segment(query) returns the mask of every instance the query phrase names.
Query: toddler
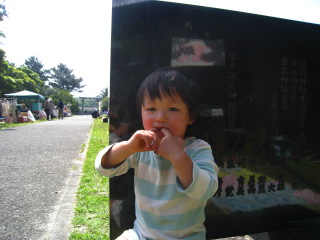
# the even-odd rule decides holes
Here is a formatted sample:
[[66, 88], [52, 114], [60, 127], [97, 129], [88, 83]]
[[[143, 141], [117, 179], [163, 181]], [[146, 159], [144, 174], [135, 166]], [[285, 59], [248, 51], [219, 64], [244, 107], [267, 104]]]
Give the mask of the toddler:
[[199, 109], [198, 92], [195, 82], [189, 78], [178, 68], [163, 68], [152, 73], [142, 82], [137, 95], [137, 105], [140, 112], [144, 130], [136, 131], [129, 140], [114, 144], [100, 151], [95, 162], [96, 170], [101, 174], [108, 177], [118, 176], [125, 173], [131, 168], [135, 169], [134, 179], [136, 203], [136, 218], [133, 229], [125, 231], [118, 239], [205, 239], [205, 230], [204, 223], [205, 217], [204, 210], [207, 200], [211, 198], [217, 189], [218, 183], [217, 178], [218, 168], [214, 161], [210, 145], [204, 141], [187, 135], [187, 128], [195, 122]]

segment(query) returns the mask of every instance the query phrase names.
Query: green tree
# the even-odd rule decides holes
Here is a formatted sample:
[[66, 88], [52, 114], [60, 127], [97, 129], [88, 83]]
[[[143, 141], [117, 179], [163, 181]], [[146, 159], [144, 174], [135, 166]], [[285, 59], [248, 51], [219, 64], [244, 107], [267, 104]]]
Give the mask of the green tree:
[[9, 76], [7, 76], [7, 72], [10, 66], [6, 60], [5, 57], [5, 51], [1, 49], [0, 50], [0, 91], [0, 95], [1, 97], [5, 95], [3, 94], [15, 92], [14, 91], [16, 86], [16, 82], [15, 79]]
[[102, 91], [101, 89], [100, 96], [104, 97], [103, 98], [101, 104], [101, 110], [104, 111], [108, 111], [109, 107], [108, 89], [109, 88], [104, 88]]
[[18, 86], [22, 85], [22, 80], [20, 79], [15, 79], [14, 77], [10, 76], [7, 75], [7, 71], [9, 67], [12, 68], [5, 62], [1, 62], [0, 77], [0, 97], [3, 97], [4, 95], [4, 94], [16, 92], [18, 88]]
[[44, 81], [40, 78], [38, 74], [27, 67], [23, 67], [25, 66], [17, 68], [17, 69], [25, 73], [29, 78], [33, 80], [35, 85], [33, 86], [28, 87], [27, 85], [23, 86], [27, 89], [33, 89], [36, 93], [37, 92], [38, 94], [44, 85]]
[[108, 96], [108, 88], [103, 88], [105, 89], [101, 90], [99, 96], [106, 97]]
[[[9, 16], [7, 14], [6, 8], [4, 4], [5, 3], [0, 3], [0, 21], [3, 21], [4, 17], [5, 17]], [[5, 37], [5, 35], [0, 29], [0, 37]]]
[[109, 105], [109, 100], [107, 96], [103, 98], [102, 101], [102, 102], [101, 106], [102, 104], [101, 109], [103, 111], [108, 111], [109, 107], [108, 103]]
[[38, 93], [43, 82], [39, 79], [38, 75], [31, 70], [25, 67], [16, 68], [8, 63], [8, 62], [5, 58], [5, 52], [0, 48], [0, 87], [1, 85], [0, 92], [0, 97], [7, 93], [10, 93], [25, 90], [33, 91]]
[[44, 82], [47, 81], [48, 81], [50, 72], [50, 70], [47, 70], [43, 69], [44, 66], [40, 60], [38, 60], [38, 58], [34, 56], [32, 56], [27, 59], [26, 58], [24, 65], [22, 66], [25, 66], [32, 70], [34, 72], [38, 74], [40, 79]]
[[15, 85], [16, 91], [28, 90], [31, 91], [39, 93], [42, 82], [39, 78], [38, 75], [31, 70], [25, 67], [16, 68], [9, 65], [6, 75], [15, 79]]
[[52, 98], [54, 105], [57, 106], [60, 99], [64, 102], [65, 105], [69, 105], [73, 114], [78, 114], [79, 112], [79, 105], [78, 101], [74, 97], [68, 90], [56, 88], [51, 88], [49, 91], [49, 97]]
[[77, 79], [73, 73], [73, 70], [69, 69], [65, 64], [60, 63], [55, 69], [55, 67], [51, 69], [52, 73], [51, 74], [51, 78], [50, 85], [55, 88], [58, 88], [67, 90], [71, 92], [73, 91], [82, 92], [82, 88], [86, 86], [87, 85], [81, 85], [81, 84], [83, 80], [81, 77]]

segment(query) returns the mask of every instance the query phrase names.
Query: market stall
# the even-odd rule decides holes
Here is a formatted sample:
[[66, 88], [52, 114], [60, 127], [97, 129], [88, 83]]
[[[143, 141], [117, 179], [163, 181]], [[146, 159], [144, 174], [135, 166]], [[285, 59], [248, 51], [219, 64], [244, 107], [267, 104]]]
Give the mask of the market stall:
[[[3, 95], [9, 99], [11, 99], [6, 102], [8, 111], [7, 110], [5, 115], [1, 114], [3, 118], [5, 118], [7, 122], [18, 122], [35, 121], [35, 118], [33, 114], [34, 113], [40, 114], [42, 110], [42, 105], [40, 101], [45, 99], [45, 97], [37, 93], [36, 93], [29, 91], [25, 90], [20, 92], [5, 94]], [[20, 106], [17, 102], [19, 100], [35, 100], [35, 101], [31, 103], [30, 109], [29, 109], [24, 105]]]

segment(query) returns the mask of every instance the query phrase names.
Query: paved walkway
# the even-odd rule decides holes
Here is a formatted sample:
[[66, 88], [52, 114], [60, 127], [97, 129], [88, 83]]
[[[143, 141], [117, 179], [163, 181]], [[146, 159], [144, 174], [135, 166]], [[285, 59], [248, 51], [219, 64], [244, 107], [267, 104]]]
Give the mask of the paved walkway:
[[68, 239], [73, 212], [76, 192], [79, 183], [84, 155], [83, 150], [83, 145], [89, 138], [92, 116], [73, 116], [62, 120], [46, 121], [34, 124], [7, 129], [0, 130], [0, 205], [0, 240], [13, 240], [28, 239], [37, 240], [54, 239], [61, 240]]

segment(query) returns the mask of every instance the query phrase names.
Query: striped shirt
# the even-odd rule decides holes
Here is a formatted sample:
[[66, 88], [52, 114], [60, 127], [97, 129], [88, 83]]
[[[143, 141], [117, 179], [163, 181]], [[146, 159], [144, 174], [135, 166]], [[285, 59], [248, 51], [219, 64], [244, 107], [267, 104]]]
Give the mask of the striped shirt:
[[130, 156], [121, 164], [114, 168], [106, 169], [101, 166], [101, 157], [113, 146], [109, 146], [100, 151], [96, 159], [95, 166], [97, 171], [101, 174], [108, 177], [118, 176], [125, 173], [131, 168], [135, 169], [134, 183], [135, 187], [136, 207], [136, 219], [134, 225], [134, 229], [141, 239], [205, 239], [205, 228], [203, 224], [205, 218], [204, 209], [209, 198], [211, 198], [217, 189], [218, 183], [217, 178], [218, 168], [214, 161], [210, 145], [204, 141], [192, 137], [185, 140], [185, 151], [193, 162], [193, 180], [190, 186], [186, 189], [183, 188], [170, 161], [163, 158], [152, 151], [148, 152], [139, 152]]

